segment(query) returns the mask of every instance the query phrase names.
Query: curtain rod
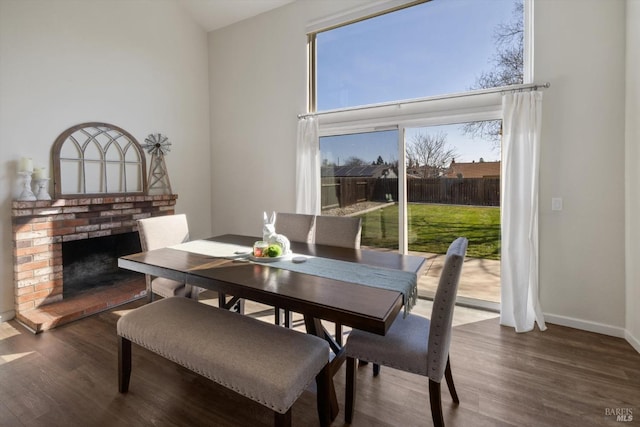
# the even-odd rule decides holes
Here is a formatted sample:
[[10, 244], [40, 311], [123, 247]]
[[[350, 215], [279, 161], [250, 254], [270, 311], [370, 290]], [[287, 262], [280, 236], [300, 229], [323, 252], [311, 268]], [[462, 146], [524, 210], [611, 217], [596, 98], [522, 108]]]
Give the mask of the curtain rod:
[[528, 90], [534, 90], [550, 88], [551, 84], [547, 82], [543, 84], [534, 83], [499, 87], [466, 92], [457, 93], [445, 95], [439, 95], [402, 101], [398, 101], [389, 103], [383, 103], [340, 109], [327, 110], [322, 112], [301, 114], [297, 115], [298, 119], [323, 115], [337, 112], [356, 111], [389, 106], [395, 106], [400, 107], [404, 105], [428, 101], [444, 100], [472, 96], [497, 93], [504, 93]]

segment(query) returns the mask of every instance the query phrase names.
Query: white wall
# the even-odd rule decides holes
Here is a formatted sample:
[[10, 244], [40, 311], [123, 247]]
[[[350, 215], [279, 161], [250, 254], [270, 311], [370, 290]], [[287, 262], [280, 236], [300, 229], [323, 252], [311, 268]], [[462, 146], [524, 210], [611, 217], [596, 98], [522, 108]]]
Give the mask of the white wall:
[[[625, 327], [624, 230], [624, 157], [625, 3], [620, 1], [578, 0], [565, 1], [537, 0], [535, 4], [535, 80], [551, 82], [552, 86], [544, 95], [540, 193], [540, 295], [542, 307], [551, 322], [582, 327], [621, 336]], [[551, 197], [563, 197], [564, 205], [562, 212], [551, 212]]]
[[50, 149], [57, 136], [70, 126], [87, 121], [101, 121], [115, 124], [129, 131], [142, 143], [149, 133], [159, 132], [167, 135], [174, 145], [166, 159], [173, 192], [179, 194], [176, 211], [188, 213], [193, 236], [203, 237], [211, 233], [211, 205], [207, 34], [172, 0], [90, 1], [0, 0], [0, 222], [0, 320], [12, 317], [14, 303], [10, 206], [16, 186], [17, 160], [23, 156], [33, 157], [35, 163], [50, 166]]
[[213, 225], [215, 233], [231, 232], [260, 234], [263, 210], [295, 211], [295, 147], [297, 115], [306, 111], [306, 77], [307, 57], [305, 27], [310, 21], [365, 2], [361, 0], [331, 0], [319, 1], [299, 0], [291, 4], [228, 27], [209, 33], [213, 194]]
[[[535, 81], [553, 84], [544, 94], [543, 137], [541, 159], [540, 254], [541, 306], [551, 321], [622, 336], [625, 327], [624, 224], [624, 123], [625, 29], [624, 2], [592, 0], [535, 0]], [[214, 232], [260, 233], [260, 213], [265, 209], [293, 210], [294, 197], [296, 114], [305, 111], [306, 99], [306, 23], [354, 6], [356, 2], [316, 2], [300, 0], [277, 10], [209, 34]], [[564, 198], [564, 211], [551, 213], [551, 197]]]
[[626, 267], [626, 317], [627, 339], [640, 353], [640, 261], [640, 196], [640, 170], [638, 166], [640, 162], [640, 28], [637, 24], [640, 20], [640, 0], [627, 0], [627, 37], [626, 51], [627, 55], [626, 98], [626, 205], [627, 248]]

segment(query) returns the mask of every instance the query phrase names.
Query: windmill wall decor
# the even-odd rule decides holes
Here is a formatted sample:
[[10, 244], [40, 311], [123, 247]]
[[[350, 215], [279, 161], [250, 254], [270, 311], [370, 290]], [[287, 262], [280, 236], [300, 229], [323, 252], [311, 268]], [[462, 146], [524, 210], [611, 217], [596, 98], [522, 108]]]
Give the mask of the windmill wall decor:
[[171, 143], [166, 136], [159, 133], [155, 134], [151, 134], [146, 138], [144, 147], [151, 156], [151, 160], [148, 179], [148, 194], [172, 194], [171, 186], [164, 158], [165, 154], [169, 152]]

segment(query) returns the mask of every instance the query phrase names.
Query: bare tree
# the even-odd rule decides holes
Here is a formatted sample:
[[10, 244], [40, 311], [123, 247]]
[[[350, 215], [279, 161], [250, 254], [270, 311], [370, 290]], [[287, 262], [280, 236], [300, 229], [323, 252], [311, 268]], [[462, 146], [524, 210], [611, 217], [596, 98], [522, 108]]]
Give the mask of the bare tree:
[[361, 166], [368, 165], [369, 163], [362, 159], [355, 156], [350, 156], [352, 157], [347, 158], [344, 164], [344, 166]]
[[439, 132], [435, 134], [421, 133], [415, 135], [411, 140], [407, 146], [407, 161], [408, 167], [419, 167], [423, 178], [436, 177], [440, 177], [457, 154], [454, 149], [447, 147], [447, 134], [443, 132]]
[[[471, 90], [513, 85], [523, 83], [523, 49], [524, 39], [523, 16], [524, 7], [523, 0], [515, 0], [511, 21], [498, 25], [494, 32], [494, 41], [496, 45], [496, 53], [490, 61], [495, 67], [489, 71], [484, 72], [476, 79], [476, 83], [470, 88]], [[466, 123], [463, 127], [463, 133], [490, 141], [497, 145], [501, 142], [501, 120]]]

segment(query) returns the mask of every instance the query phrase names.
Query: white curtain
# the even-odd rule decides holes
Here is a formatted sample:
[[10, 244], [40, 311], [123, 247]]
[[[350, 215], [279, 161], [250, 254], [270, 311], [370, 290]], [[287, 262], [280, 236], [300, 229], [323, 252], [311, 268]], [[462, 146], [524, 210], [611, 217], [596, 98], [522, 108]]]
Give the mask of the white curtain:
[[535, 321], [541, 331], [546, 329], [538, 295], [539, 288], [538, 271], [539, 262], [538, 235], [538, 189], [542, 93], [537, 91], [518, 93], [511, 93], [503, 95], [503, 133], [502, 146], [503, 154], [501, 174], [502, 178], [501, 205], [502, 247], [501, 260], [501, 325], [515, 327], [516, 332], [525, 332], [533, 330]]
[[298, 123], [297, 140], [296, 186], [296, 212], [307, 214], [320, 214], [320, 163], [318, 121], [316, 117], [307, 116], [299, 119]]

